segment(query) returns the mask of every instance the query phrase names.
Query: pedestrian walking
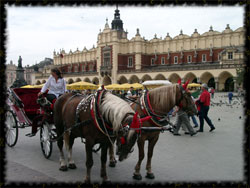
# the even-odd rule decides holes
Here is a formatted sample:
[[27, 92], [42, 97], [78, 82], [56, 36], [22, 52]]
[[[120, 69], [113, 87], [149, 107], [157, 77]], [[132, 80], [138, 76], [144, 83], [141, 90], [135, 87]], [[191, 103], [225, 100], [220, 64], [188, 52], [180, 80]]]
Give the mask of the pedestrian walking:
[[231, 104], [232, 99], [233, 97], [233, 93], [231, 92], [228, 93], [229, 104]]
[[212, 87], [211, 90], [211, 95], [213, 99], [214, 97], [215, 89]]
[[199, 106], [198, 108], [199, 114], [200, 126], [200, 130], [199, 128], [198, 132], [203, 132], [204, 123], [204, 119], [205, 119], [207, 123], [210, 127], [210, 132], [212, 132], [215, 128], [212, 122], [208, 116], [208, 114], [210, 103], [210, 95], [208, 91], [206, 90], [208, 89], [207, 84], [202, 84], [202, 88], [201, 86], [202, 92], [198, 101], [197, 102]]
[[188, 116], [188, 114], [184, 111], [183, 110], [181, 107], [178, 107], [177, 110], [177, 117], [176, 124], [174, 128], [173, 135], [178, 136], [182, 136], [178, 133], [180, 128], [184, 123], [184, 126], [188, 129], [190, 136], [192, 136], [196, 134], [197, 132], [196, 133], [190, 123]]

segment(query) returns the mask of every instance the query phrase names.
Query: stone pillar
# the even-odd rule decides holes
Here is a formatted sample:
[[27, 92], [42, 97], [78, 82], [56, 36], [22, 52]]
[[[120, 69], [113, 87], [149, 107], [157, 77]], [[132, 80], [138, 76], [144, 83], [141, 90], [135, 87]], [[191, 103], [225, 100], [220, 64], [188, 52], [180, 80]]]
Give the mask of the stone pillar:
[[135, 69], [137, 70], [141, 70], [141, 54], [137, 53], [136, 52], [135, 59], [135, 63], [134, 61], [135, 65]]
[[219, 82], [218, 78], [214, 78], [215, 84], [215, 91], [219, 91]]
[[200, 77], [197, 77], [197, 83], [200, 83]]
[[237, 92], [237, 84], [236, 77], [233, 78], [234, 86], [234, 92]]

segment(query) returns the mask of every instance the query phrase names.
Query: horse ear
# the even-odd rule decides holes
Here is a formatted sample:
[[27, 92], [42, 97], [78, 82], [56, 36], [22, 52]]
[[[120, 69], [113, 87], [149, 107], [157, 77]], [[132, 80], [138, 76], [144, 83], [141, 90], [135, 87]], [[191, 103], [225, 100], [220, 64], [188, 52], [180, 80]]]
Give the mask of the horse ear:
[[189, 82], [189, 80], [187, 81], [186, 82], [183, 86], [183, 87], [186, 91], [187, 86]]
[[179, 79], [178, 82], [179, 86], [181, 83], [181, 79]]
[[142, 123], [151, 119], [152, 117], [153, 116], [148, 116], [140, 119], [141, 123]]

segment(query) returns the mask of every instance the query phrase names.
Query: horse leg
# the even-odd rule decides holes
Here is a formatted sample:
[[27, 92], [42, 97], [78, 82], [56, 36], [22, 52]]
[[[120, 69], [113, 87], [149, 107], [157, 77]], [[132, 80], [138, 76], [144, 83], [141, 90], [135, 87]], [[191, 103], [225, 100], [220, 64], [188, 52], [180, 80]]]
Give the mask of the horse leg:
[[107, 154], [108, 147], [107, 144], [102, 144], [101, 147], [101, 177], [103, 178], [103, 182], [105, 183], [109, 182], [106, 171]]
[[151, 165], [151, 161], [153, 154], [154, 147], [158, 140], [159, 136], [159, 133], [158, 135], [153, 138], [154, 139], [149, 140], [148, 149], [147, 165], [146, 166], [147, 173], [146, 178], [153, 179], [155, 178], [154, 174], [152, 172]]
[[115, 167], [116, 165], [116, 160], [114, 154], [114, 145], [111, 145], [109, 148], [110, 164], [109, 162], [109, 166], [111, 167]]
[[60, 166], [59, 170], [63, 171], [67, 171], [67, 167], [64, 156], [63, 147], [63, 138], [60, 138], [57, 142], [58, 147], [60, 151], [60, 156], [59, 160]]
[[74, 139], [75, 139], [71, 133], [69, 139], [69, 143], [68, 158], [68, 168], [72, 169], [76, 169], [76, 166], [74, 161], [72, 157], [72, 148], [74, 143]]
[[137, 180], [141, 180], [142, 178], [141, 174], [140, 173], [140, 169], [141, 163], [144, 158], [144, 151], [145, 139], [142, 139], [142, 136], [138, 141], [137, 143], [138, 147], [139, 155], [139, 159], [135, 167], [135, 171], [133, 177], [133, 178]]
[[91, 169], [93, 165], [93, 162], [92, 149], [94, 145], [94, 144], [90, 139], [92, 138], [86, 138], [85, 148], [86, 152], [86, 161], [87, 173], [85, 179], [85, 183], [86, 183], [90, 184], [91, 180], [90, 176], [91, 174]]

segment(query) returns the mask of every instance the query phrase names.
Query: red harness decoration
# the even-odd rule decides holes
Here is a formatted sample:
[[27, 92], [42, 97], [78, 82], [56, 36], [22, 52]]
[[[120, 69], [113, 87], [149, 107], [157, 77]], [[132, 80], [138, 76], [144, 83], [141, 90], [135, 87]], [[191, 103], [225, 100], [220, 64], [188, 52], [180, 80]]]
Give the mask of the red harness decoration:
[[52, 111], [54, 106], [54, 105], [56, 101], [56, 100], [55, 98], [52, 102], [51, 107], [50, 105], [51, 109]]

